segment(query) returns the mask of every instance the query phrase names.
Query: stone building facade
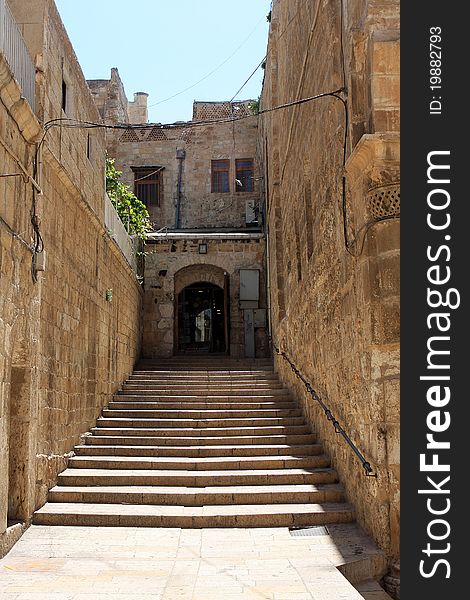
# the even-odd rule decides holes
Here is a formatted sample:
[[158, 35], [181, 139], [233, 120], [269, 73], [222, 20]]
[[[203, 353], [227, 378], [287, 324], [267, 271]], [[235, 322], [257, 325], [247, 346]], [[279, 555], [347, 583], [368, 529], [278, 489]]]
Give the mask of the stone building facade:
[[[274, 360], [281, 377], [295, 389], [342, 479], [359, 520], [394, 562], [399, 556], [399, 225], [399, 3], [359, 0], [312, 2], [275, 0], [273, 4], [259, 127], [259, 163], [264, 165], [272, 334], [275, 341], [308, 379], [373, 467], [378, 477], [365, 477], [361, 465], [283, 358], [277, 355]], [[262, 113], [279, 105], [330, 92], [337, 93], [279, 110]]]
[[[15, 520], [27, 523], [34, 509], [41, 504], [81, 433], [87, 431], [140, 355], [154, 359], [181, 353], [215, 353], [236, 357], [269, 356], [268, 334], [305, 375], [370, 463], [377, 477], [365, 477], [360, 464], [282, 357], [275, 354], [275, 369], [301, 400], [312, 425], [332, 459], [362, 525], [386, 552], [392, 565], [399, 559], [399, 275], [399, 85], [399, 9], [396, 0], [288, 1], [274, 0], [259, 117], [253, 114], [250, 102], [195, 102], [192, 121], [167, 125], [148, 123], [147, 94], [139, 91], [129, 103], [116, 68], [109, 79], [85, 81], [52, 0], [0, 0], [10, 6], [34, 64], [35, 96], [28, 103], [6, 57], [0, 55], [0, 424], [0, 547], [6, 548], [19, 530], [6, 525]], [[148, 205], [154, 228], [146, 247], [144, 289], [105, 227], [104, 151], [114, 158], [125, 180]], [[36, 234], [29, 218], [34, 204], [48, 261], [34, 284], [30, 277], [32, 260], [43, 262], [30, 244]], [[74, 128], [66, 120], [103, 122], [114, 127], [107, 130]], [[283, 108], [276, 107], [317, 96], [322, 97]]]
[[[4, 553], [27, 525], [34, 510], [44, 503], [47, 492], [66, 463], [68, 455], [81, 434], [88, 430], [121, 382], [131, 372], [140, 352], [142, 291], [135, 274], [106, 229], [104, 175], [105, 137], [102, 131], [51, 126], [51, 120], [64, 119], [96, 121], [100, 118], [54, 3], [48, 0], [0, 0], [2, 17], [6, 19], [13, 37], [0, 40], [0, 479], [0, 552]], [[24, 63], [17, 63], [8, 45], [12, 38], [22, 50]], [[31, 72], [32, 96], [25, 98], [24, 64]], [[31, 212], [45, 247], [43, 253], [31, 222]], [[33, 259], [37, 270], [32, 278]]]
[[[146, 117], [146, 94], [136, 93], [133, 102], [128, 103], [117, 70], [112, 68], [110, 79], [88, 81], [89, 86], [102, 115], [108, 125], [130, 125], [127, 129], [112, 129], [107, 131], [107, 150], [123, 175], [123, 179], [148, 206], [155, 231], [148, 240], [145, 261], [143, 356], [150, 358], [188, 352], [226, 353], [234, 357], [255, 356], [267, 356], [265, 245], [260, 208], [262, 185], [257, 157], [258, 120], [251, 107], [251, 101], [233, 102], [194, 102], [192, 121], [166, 125], [135, 122], [140, 112], [142, 120]], [[256, 298], [244, 301], [245, 279], [254, 282]], [[202, 335], [200, 323], [203, 311], [207, 329]], [[190, 291], [199, 282], [199, 291]], [[198, 294], [202, 294], [203, 301], [199, 303]]]

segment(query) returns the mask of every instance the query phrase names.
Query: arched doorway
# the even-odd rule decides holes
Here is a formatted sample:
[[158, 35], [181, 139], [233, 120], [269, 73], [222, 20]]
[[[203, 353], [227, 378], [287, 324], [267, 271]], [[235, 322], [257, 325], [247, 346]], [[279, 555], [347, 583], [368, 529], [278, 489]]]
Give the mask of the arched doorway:
[[227, 305], [226, 290], [218, 285], [205, 281], [199, 281], [183, 288], [179, 293], [177, 299], [177, 331], [178, 341], [177, 345], [178, 353], [225, 353], [228, 345], [227, 334]]

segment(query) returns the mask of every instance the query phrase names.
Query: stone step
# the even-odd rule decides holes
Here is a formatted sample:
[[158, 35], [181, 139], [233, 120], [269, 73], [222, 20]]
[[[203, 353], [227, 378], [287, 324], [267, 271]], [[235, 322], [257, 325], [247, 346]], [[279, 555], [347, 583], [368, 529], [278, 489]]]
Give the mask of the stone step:
[[73, 469], [85, 468], [84, 469], [151, 470], [218, 471], [222, 470], [291, 469], [301, 468], [309, 469], [329, 466], [329, 459], [324, 455], [294, 456], [244, 456], [240, 457], [234, 456], [212, 457], [163, 457], [141, 456], [137, 457], [131, 456], [80, 456], [72, 456], [68, 462], [69, 467]]
[[138, 383], [126, 383], [122, 385], [119, 391], [123, 393], [137, 394], [141, 390], [150, 391], [157, 395], [159, 392], [183, 395], [243, 395], [272, 393], [270, 395], [279, 395], [279, 390], [283, 390], [288, 395], [288, 390], [282, 386], [270, 386], [266, 385], [262, 386], [248, 385], [223, 385], [218, 383], [212, 384], [185, 384], [159, 383], [154, 384], [146, 382], [144, 383], [136, 382]]
[[115, 394], [116, 396], [123, 395], [152, 395], [157, 396], [161, 395], [165, 396], [197, 396], [201, 397], [226, 396], [233, 397], [240, 396], [244, 397], [249, 396], [254, 396], [262, 399], [266, 397], [282, 397], [292, 399], [292, 396], [286, 388], [282, 387], [275, 388], [270, 386], [257, 387], [253, 386], [223, 386], [218, 384], [198, 386], [182, 385], [161, 385], [141, 384], [133, 385], [123, 384]]
[[303, 503], [344, 502], [344, 494], [342, 486], [338, 484], [319, 484], [315, 485], [241, 486], [193, 488], [189, 487], [134, 486], [130, 487], [119, 486], [77, 487], [65, 487], [57, 486], [50, 490], [48, 498], [49, 502], [63, 502], [86, 503], [166, 505], [183, 506], [195, 506], [237, 504], [278, 504]]
[[265, 366], [251, 369], [241, 366], [236, 369], [231, 369], [223, 365], [217, 368], [217, 366], [208, 364], [204, 365], [179, 365], [178, 369], [171, 368], [137, 369], [134, 371], [134, 375], [145, 375], [149, 373], [153, 375], [171, 375], [175, 376], [182, 375], [204, 375], [210, 377], [221, 375], [228, 377], [236, 377], [248, 375], [263, 377], [274, 374], [274, 367]]
[[58, 485], [75, 486], [138, 485], [181, 486], [200, 487], [228, 485], [263, 485], [337, 483], [337, 473], [332, 468], [293, 469], [265, 469], [193, 471], [164, 470], [86, 469], [76, 469], [68, 468], [58, 475]]
[[[107, 427], [103, 426], [91, 428], [91, 432], [100, 436], [128, 436], [175, 437], [182, 438], [187, 436], [192, 437], [240, 437], [252, 439], [258, 439], [259, 436], [268, 437], [279, 435], [285, 436], [311, 434], [308, 425], [304, 424], [299, 426], [282, 426], [282, 425], [267, 427], [241, 427], [197, 428], [192, 427], [182, 428], [171, 428], [159, 427], [147, 428], [141, 427], [137, 428], [133, 427]], [[221, 441], [218, 443], [226, 443]]]
[[235, 389], [229, 388], [219, 391], [218, 386], [202, 390], [183, 390], [166, 388], [146, 387], [139, 386], [131, 389], [121, 389], [114, 396], [152, 396], [165, 398], [180, 397], [183, 399], [194, 397], [202, 398], [207, 397], [220, 399], [225, 398], [229, 400], [233, 397], [249, 397], [255, 399], [262, 398], [276, 399], [280, 397], [288, 399], [292, 398], [288, 390], [283, 388], [277, 389]]
[[179, 379], [158, 379], [140, 378], [138, 379], [128, 379], [122, 386], [130, 386], [157, 387], [159, 386], [177, 388], [193, 387], [195, 388], [218, 387], [237, 388], [241, 387], [258, 388], [279, 389], [285, 387], [277, 379], [265, 380], [260, 381], [259, 378], [253, 378], [249, 380], [238, 379], [210, 380], [207, 378], [203, 380], [193, 380], [191, 381]]
[[[158, 445], [138, 445], [134, 443], [134, 445], [80, 445], [75, 447], [75, 453], [80, 456], [148, 456], [163, 457], [174, 456], [193, 457], [240, 456], [299, 456], [317, 455], [322, 453], [322, 446], [318, 444], [298, 445], [237, 445], [218, 445], [208, 446], [202, 445], [192, 446], [182, 445], [178, 446]], [[121, 439], [116, 437], [116, 443], [120, 443]], [[104, 442], [108, 441], [107, 437]]]
[[214, 428], [224, 428], [250, 426], [266, 427], [273, 426], [300, 426], [305, 423], [304, 418], [300, 417], [264, 418], [206, 418], [197, 420], [180, 418], [166, 419], [162, 418], [158, 419], [146, 418], [109, 418], [99, 417], [97, 420], [97, 427], [136, 428], [167, 428], [182, 429], [190, 427], [203, 429]]
[[391, 596], [384, 590], [376, 580], [372, 579], [367, 579], [355, 584], [354, 586], [360, 593], [364, 600], [393, 600]]
[[224, 354], [218, 354], [212, 353], [203, 355], [198, 353], [196, 354], [183, 354], [166, 357], [150, 358], [141, 358], [137, 365], [138, 369], [140, 364], [150, 368], [157, 368], [161, 365], [179, 365], [187, 363], [193, 363], [200, 364], [204, 363], [215, 364], [227, 364], [232, 369], [236, 369], [238, 365], [246, 365], [250, 368], [254, 368], [258, 365], [272, 365], [273, 361], [271, 357], [261, 357], [253, 358], [228, 356]]
[[302, 417], [302, 411], [298, 408], [276, 409], [255, 409], [247, 411], [232, 409], [221, 410], [205, 409], [194, 410], [189, 407], [182, 409], [175, 410], [157, 409], [118, 409], [112, 408], [103, 409], [102, 417], [106, 419], [110, 418], [143, 419], [171, 419], [180, 420], [199, 419], [203, 420], [212, 419], [220, 420], [221, 419], [264, 418]]
[[[183, 446], [187, 447], [200, 446], [207, 448], [223, 446], [238, 446], [240, 445], [248, 447], [253, 445], [268, 444], [288, 444], [291, 446], [300, 444], [313, 444], [315, 440], [315, 436], [311, 433], [282, 435], [261, 435], [253, 436], [249, 435], [245, 436], [241, 435], [232, 436], [228, 435], [224, 436], [215, 436], [209, 437], [200, 435], [188, 436], [190, 435], [180, 436], [170, 435], [171, 431], [166, 435], [154, 436], [150, 433], [146, 435], [138, 435], [130, 433], [126, 434], [114, 435], [114, 430], [106, 430], [108, 435], [98, 435], [100, 430], [96, 430], [97, 434], [85, 436], [84, 440], [87, 446], [110, 445], [108, 444], [138, 446], [163, 446], [167, 447]], [[149, 430], [138, 430], [139, 433]], [[131, 432], [137, 430], [127, 430]], [[181, 430], [177, 433], [181, 434]]]
[[232, 404], [242, 405], [242, 406], [256, 403], [264, 405], [272, 403], [276, 405], [286, 403], [297, 404], [295, 400], [290, 396], [281, 397], [251, 395], [245, 396], [224, 396], [210, 395], [204, 396], [194, 395], [196, 396], [187, 395], [171, 396], [146, 394], [142, 395], [136, 394], [124, 394], [123, 392], [114, 394], [112, 402], [169, 403], [181, 405], [189, 405], [195, 403], [201, 403], [205, 405]]
[[251, 527], [294, 526], [349, 522], [354, 518], [351, 507], [344, 503], [344, 494], [336, 472], [312, 433], [291, 393], [279, 383], [271, 363], [245, 360], [236, 363], [223, 357], [196, 358], [187, 359], [174, 358], [167, 361], [144, 361], [117, 393], [98, 419], [96, 425], [76, 448], [66, 470], [59, 474], [57, 486], [50, 491], [49, 502], [35, 513], [33, 523], [48, 525], [190, 527]]
[[236, 370], [241, 368], [251, 370], [273, 367], [273, 362], [272, 358], [249, 358], [243, 357], [237, 358], [226, 356], [204, 355], [192, 355], [174, 356], [165, 358], [147, 359], [141, 359], [136, 366], [136, 370], [145, 369], [158, 369], [170, 367], [173, 371], [178, 366], [195, 366], [208, 364], [214, 368], [222, 366], [230, 370]]
[[198, 410], [239, 410], [248, 411], [260, 409], [298, 409], [297, 403], [292, 400], [287, 401], [245, 402], [212, 402], [208, 401], [204, 402], [199, 401], [189, 402], [174, 402], [168, 401], [156, 402], [146, 399], [142, 400], [130, 401], [121, 400], [118, 395], [114, 400], [109, 403], [108, 409], [113, 410], [177, 410], [181, 409]]
[[151, 372], [146, 373], [135, 373], [129, 376], [126, 382], [145, 382], [169, 384], [193, 383], [196, 384], [214, 384], [219, 383], [231, 385], [232, 384], [245, 384], [249, 385], [256, 384], [274, 384], [281, 385], [275, 373], [267, 373], [263, 375], [259, 375], [251, 373], [247, 374], [234, 376], [229, 374], [209, 374], [206, 372], [202, 374], [197, 374], [193, 373], [189, 374], [170, 372], [166, 374], [158, 374]]
[[120, 526], [174, 527], [181, 528], [242, 527], [284, 527], [306, 525], [316, 525], [351, 522], [354, 518], [352, 506], [341, 503], [309, 504], [236, 505], [218, 505], [198, 507], [164, 506], [154, 505], [91, 504], [77, 503], [48, 503], [34, 513], [33, 523], [39, 525]]

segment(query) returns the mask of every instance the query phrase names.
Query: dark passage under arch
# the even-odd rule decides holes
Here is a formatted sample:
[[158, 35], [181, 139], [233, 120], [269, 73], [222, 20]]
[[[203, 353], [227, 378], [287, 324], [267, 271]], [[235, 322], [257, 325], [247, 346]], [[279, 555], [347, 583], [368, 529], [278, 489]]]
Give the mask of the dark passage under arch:
[[184, 288], [178, 295], [178, 353], [222, 353], [226, 351], [227, 344], [226, 339], [226, 313], [224, 295], [224, 289], [214, 284], [206, 282], [196, 282]]

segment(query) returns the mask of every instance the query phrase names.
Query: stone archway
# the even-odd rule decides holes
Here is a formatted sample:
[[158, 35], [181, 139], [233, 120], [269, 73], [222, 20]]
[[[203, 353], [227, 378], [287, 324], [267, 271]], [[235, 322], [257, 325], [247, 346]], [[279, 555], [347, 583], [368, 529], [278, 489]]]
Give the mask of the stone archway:
[[174, 314], [174, 353], [199, 353], [204, 352], [229, 353], [230, 343], [229, 337], [230, 325], [229, 292], [229, 274], [221, 268], [214, 265], [198, 264], [185, 267], [176, 273], [174, 279], [174, 297], [175, 301]]

